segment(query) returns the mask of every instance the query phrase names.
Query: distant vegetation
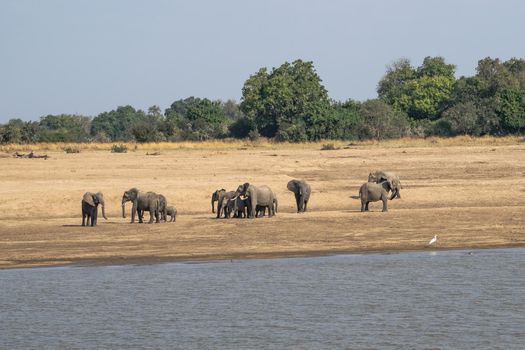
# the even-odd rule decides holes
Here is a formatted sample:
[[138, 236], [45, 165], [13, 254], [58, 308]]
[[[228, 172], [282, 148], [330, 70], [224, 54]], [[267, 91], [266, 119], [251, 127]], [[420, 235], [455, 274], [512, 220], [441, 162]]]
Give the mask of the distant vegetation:
[[126, 145], [122, 144], [114, 144], [113, 146], [112, 144], [111, 151], [113, 153], [127, 153], [128, 149], [128, 148]]
[[175, 101], [163, 113], [158, 106], [152, 106], [147, 111], [137, 110], [131, 106], [121, 106], [93, 117], [66, 114], [42, 116], [38, 122], [13, 119], [0, 126], [0, 144], [12, 144], [54, 143], [58, 142], [81, 143], [199, 141], [230, 138], [258, 140], [260, 136], [282, 142], [297, 142], [327, 140], [379, 140], [408, 137], [447, 136], [468, 135], [472, 136], [524, 134], [525, 128], [525, 59], [513, 58], [505, 62], [488, 57], [479, 61], [474, 76], [455, 78], [455, 65], [446, 63], [443, 57], [426, 57], [419, 67], [413, 67], [408, 59], [397, 60], [388, 67], [377, 88], [378, 98], [362, 101], [335, 101], [330, 99], [312, 63], [299, 60], [271, 69], [261, 68], [247, 79], [242, 88], [242, 98], [240, 103], [230, 100], [225, 102], [193, 97]]

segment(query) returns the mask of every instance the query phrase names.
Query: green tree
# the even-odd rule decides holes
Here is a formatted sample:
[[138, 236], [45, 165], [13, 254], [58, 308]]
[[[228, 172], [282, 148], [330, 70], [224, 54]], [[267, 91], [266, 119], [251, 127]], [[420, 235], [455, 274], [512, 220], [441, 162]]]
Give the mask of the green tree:
[[242, 111], [249, 117], [253, 118], [258, 131], [265, 137], [276, 137], [281, 140], [292, 141], [300, 141], [308, 139], [307, 129], [315, 122], [319, 120], [321, 114], [327, 112], [330, 104], [327, 92], [314, 68], [313, 63], [297, 60], [291, 63], [286, 62], [279, 67], [273, 69], [269, 75], [264, 67], [249, 78], [244, 85], [241, 106]]
[[165, 141], [166, 138], [163, 132], [165, 129], [165, 121], [160, 108], [155, 105], [148, 108], [147, 114], [140, 113], [133, 122], [131, 128], [131, 132], [135, 140], [140, 143]]
[[401, 58], [389, 65], [385, 74], [379, 82], [377, 88], [378, 96], [393, 106], [395, 102], [399, 97], [402, 85], [416, 77], [416, 71], [412, 66], [409, 60], [405, 58]]
[[35, 143], [40, 141], [39, 136], [40, 130], [40, 126], [39, 122], [30, 121], [25, 123], [24, 124], [21, 129], [21, 139], [22, 143], [27, 144]]
[[14, 119], [10, 119], [7, 124], [3, 125], [0, 131], [0, 142], [4, 144], [15, 143], [22, 143], [22, 129], [25, 123], [20, 119], [16, 118]]
[[309, 125], [307, 129], [308, 139], [311, 140], [334, 139], [357, 140], [362, 136], [362, 119], [358, 113], [359, 103], [350, 100], [344, 103], [336, 102], [332, 102], [330, 107], [324, 112], [320, 113], [309, 119]]
[[476, 70], [476, 75], [484, 84], [484, 97], [490, 97], [495, 96], [498, 91], [504, 88], [512, 86], [512, 76], [505, 65], [497, 58], [494, 59], [487, 57], [479, 61]]
[[503, 64], [510, 74], [512, 78], [513, 82], [513, 87], [518, 89], [525, 90], [525, 60], [517, 58], [513, 58], [503, 63]]
[[407, 113], [410, 118], [417, 119], [428, 119], [433, 120], [438, 119], [443, 111], [451, 100], [451, 95], [454, 83], [454, 79], [446, 76], [423, 76], [419, 78], [411, 80], [403, 84], [400, 95], [394, 103], [394, 107]]
[[190, 97], [185, 99], [175, 101], [165, 112], [168, 135], [174, 139], [205, 140], [215, 138], [219, 138], [227, 136], [230, 121], [224, 109], [221, 101], [212, 101], [206, 98], [202, 99], [200, 98]]
[[379, 99], [373, 99], [366, 101], [360, 105], [359, 113], [362, 119], [362, 124], [363, 130], [361, 133], [361, 138], [373, 138], [378, 140], [390, 138], [398, 138], [406, 135], [409, 128], [409, 122], [405, 113], [393, 109], [390, 105]]
[[39, 136], [39, 140], [43, 142], [84, 142], [89, 141], [90, 136], [89, 132], [91, 124], [91, 120], [89, 117], [77, 115], [62, 114], [60, 115], [49, 115], [42, 117], [39, 124], [40, 128]]
[[231, 121], [236, 121], [246, 117], [245, 116], [245, 115], [242, 111], [239, 104], [234, 100], [230, 99], [223, 103], [222, 104], [225, 113], [227, 116]]
[[479, 136], [482, 132], [479, 122], [479, 109], [473, 101], [468, 101], [459, 103], [450, 108], [443, 113], [443, 121], [448, 123], [450, 134], [455, 135], [462, 134], [467, 135], [474, 135]]
[[378, 93], [379, 97], [397, 109], [406, 113], [413, 119], [417, 120], [426, 119], [434, 120], [439, 118], [443, 110], [447, 107], [451, 100], [451, 95], [455, 79], [454, 75], [455, 71], [455, 66], [451, 64], [447, 64], [442, 56], [432, 57], [425, 57], [421, 66], [416, 69], [412, 68], [409, 61], [406, 59], [397, 60], [394, 64], [387, 68], [387, 72], [378, 84]]
[[505, 131], [510, 132], [519, 132], [525, 130], [525, 91], [516, 89], [507, 88], [502, 90], [498, 93], [498, 107], [497, 111]]
[[428, 56], [425, 57], [421, 66], [417, 68], [417, 77], [432, 77], [439, 76], [448, 77], [454, 80], [454, 77], [456, 66], [452, 64], [447, 64], [444, 58], [440, 56], [432, 57]]
[[108, 138], [112, 141], [127, 141], [135, 139], [132, 131], [135, 124], [146, 119], [144, 111], [136, 110], [131, 106], [127, 105], [128, 106], [120, 106], [115, 110], [108, 112], [104, 112], [95, 117], [92, 121], [91, 126], [91, 135], [96, 138], [103, 136]]

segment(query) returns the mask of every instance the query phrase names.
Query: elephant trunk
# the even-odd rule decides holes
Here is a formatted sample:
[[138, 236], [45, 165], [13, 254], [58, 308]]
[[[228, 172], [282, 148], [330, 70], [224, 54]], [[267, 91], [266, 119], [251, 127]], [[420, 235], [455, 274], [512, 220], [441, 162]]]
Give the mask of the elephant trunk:
[[125, 213], [125, 202], [122, 202], [122, 217], [125, 218], [126, 218]]
[[212, 198], [211, 202], [212, 212], [213, 213], [215, 213], [214, 203], [214, 199]]
[[105, 220], [107, 220], [107, 218], [105, 212], [105, 206], [103, 201], [101, 204], [101, 206], [102, 214]]

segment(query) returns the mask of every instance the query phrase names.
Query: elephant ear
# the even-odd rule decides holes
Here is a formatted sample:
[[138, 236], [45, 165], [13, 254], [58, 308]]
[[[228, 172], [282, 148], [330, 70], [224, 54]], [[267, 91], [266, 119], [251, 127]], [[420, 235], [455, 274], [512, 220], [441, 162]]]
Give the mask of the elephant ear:
[[395, 180], [394, 180], [391, 178], [387, 178], [386, 180], [387, 182], [390, 187], [391, 191], [395, 191], [397, 187], [396, 184]]
[[93, 194], [89, 192], [86, 192], [83, 197], [83, 201], [87, 203], [91, 206], [95, 206], [95, 203], [93, 198]]
[[99, 192], [98, 191], [95, 195], [99, 203], [100, 204], [104, 205], [104, 198], [103, 193]]
[[288, 182], [287, 187], [288, 190], [293, 192], [295, 193], [297, 185], [296, 186], [296, 181], [294, 180], [292, 180]]

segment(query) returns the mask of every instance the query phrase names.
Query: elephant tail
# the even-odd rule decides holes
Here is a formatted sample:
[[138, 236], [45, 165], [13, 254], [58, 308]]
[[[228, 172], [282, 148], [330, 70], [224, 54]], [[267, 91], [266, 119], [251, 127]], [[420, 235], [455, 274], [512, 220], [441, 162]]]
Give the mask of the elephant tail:
[[275, 213], [279, 212], [278, 211], [278, 202], [277, 198], [274, 199], [275, 205]]
[[362, 187], [360, 187], [359, 191], [358, 196], [349, 196], [353, 199], [360, 199], [361, 197], [362, 191]]

